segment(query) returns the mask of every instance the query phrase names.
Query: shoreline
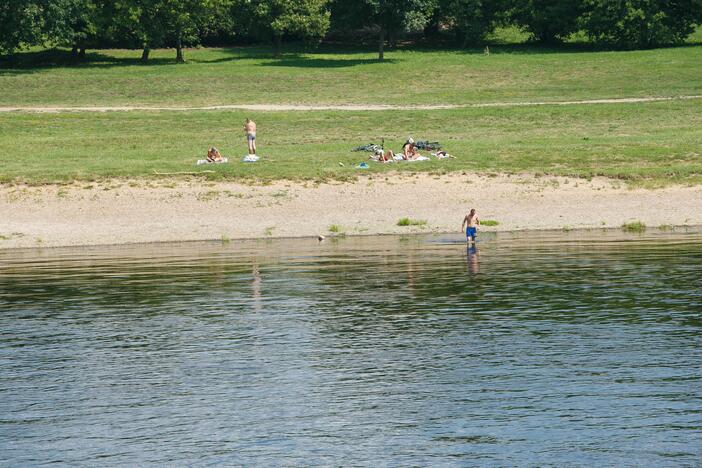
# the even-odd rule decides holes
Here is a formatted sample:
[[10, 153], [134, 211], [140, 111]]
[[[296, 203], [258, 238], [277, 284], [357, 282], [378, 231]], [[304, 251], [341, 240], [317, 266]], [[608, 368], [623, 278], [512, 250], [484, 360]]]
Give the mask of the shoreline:
[[[400, 234], [460, 233], [461, 220], [469, 207], [476, 207], [482, 220], [496, 220], [499, 225], [481, 227], [483, 232], [566, 230], [620, 228], [624, 223], [643, 222], [648, 228], [702, 226], [702, 186], [643, 189], [629, 189], [620, 181], [602, 178], [588, 180], [569, 177], [539, 177], [528, 175], [483, 175], [454, 173], [440, 176], [428, 174], [402, 174], [363, 176], [354, 182], [320, 184], [284, 181], [255, 186], [238, 183], [173, 180], [109, 180], [100, 182], [42, 186], [0, 185], [0, 249], [47, 247], [93, 246], [172, 242], [317, 237]], [[414, 226], [397, 226], [398, 220], [405, 217], [422, 224]]]
[[[247, 237], [224, 239], [219, 238], [178, 240], [123, 242], [97, 244], [65, 245], [0, 246], [0, 253], [25, 250], [30, 251], [38, 249], [45, 250], [80, 249], [115, 248], [120, 247], [137, 247], [160, 246], [170, 244], [220, 243], [227, 244], [236, 241], [240, 242], [273, 241], [284, 241], [315, 240], [317, 243], [349, 238], [358, 239], [374, 237], [446, 235], [462, 236], [462, 232], [452, 231], [434, 231], [428, 230], [400, 233], [350, 234], [336, 235], [332, 234], [326, 235], [321, 241], [313, 236]], [[685, 233], [694, 232], [702, 232], [702, 224], [684, 224], [680, 225], [667, 225], [664, 229], [659, 226], [650, 226], [641, 232], [627, 232], [621, 227], [582, 227], [564, 230], [555, 228], [531, 229], [494, 229], [478, 231], [499, 234], [515, 234], [536, 233], [540, 234], [559, 233], [575, 234], [580, 233], [628, 234], [640, 234], [662, 232], [678, 233], [685, 229]]]

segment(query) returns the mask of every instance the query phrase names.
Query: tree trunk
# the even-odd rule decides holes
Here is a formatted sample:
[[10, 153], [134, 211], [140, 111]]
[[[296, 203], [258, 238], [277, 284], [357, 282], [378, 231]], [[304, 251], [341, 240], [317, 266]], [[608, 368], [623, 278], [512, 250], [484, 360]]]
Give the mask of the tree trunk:
[[381, 27], [380, 29], [379, 36], [379, 47], [378, 52], [379, 50], [378, 60], [383, 62], [384, 58], [384, 54], [385, 36], [385, 29]]
[[390, 50], [394, 50], [396, 48], [397, 42], [397, 34], [395, 30], [391, 28], [388, 32], [388, 45]]
[[440, 23], [438, 15], [434, 14], [423, 30], [423, 33], [426, 38], [437, 38], [440, 34]]
[[185, 63], [184, 54], [183, 56], [182, 41], [180, 35], [177, 40], [176, 49], [177, 54], [176, 58], [176, 62], [179, 63]]
[[79, 57], [82, 61], [85, 57], [86, 55], [86, 49], [83, 45], [80, 49], [79, 56]]
[[282, 35], [274, 35], [274, 55], [277, 59], [281, 57], [282, 45]]
[[151, 48], [147, 45], [144, 45], [141, 57], [141, 62], [145, 63], [148, 61]]
[[71, 59], [72, 61], [76, 61], [78, 57], [78, 46], [79, 45], [75, 44], [72, 46], [71, 53]]

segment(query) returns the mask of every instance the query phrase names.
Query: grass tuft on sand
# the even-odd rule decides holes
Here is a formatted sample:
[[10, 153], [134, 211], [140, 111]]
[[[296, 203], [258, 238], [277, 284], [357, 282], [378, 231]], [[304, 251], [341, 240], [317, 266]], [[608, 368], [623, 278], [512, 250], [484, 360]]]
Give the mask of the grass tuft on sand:
[[426, 220], [416, 220], [405, 217], [398, 219], [397, 226], [425, 226], [428, 224]]
[[635, 221], [631, 222], [625, 223], [622, 226], [622, 230], [626, 232], [633, 233], [641, 233], [645, 231], [646, 230], [646, 226], [643, 222], [639, 221]]

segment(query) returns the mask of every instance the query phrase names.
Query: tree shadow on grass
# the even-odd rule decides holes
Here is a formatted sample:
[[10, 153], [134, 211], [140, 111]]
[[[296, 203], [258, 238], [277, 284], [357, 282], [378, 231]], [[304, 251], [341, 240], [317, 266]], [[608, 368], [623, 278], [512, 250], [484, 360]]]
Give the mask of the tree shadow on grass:
[[665, 45], [649, 48], [631, 49], [619, 48], [609, 45], [584, 42], [574, 42], [559, 44], [544, 44], [537, 42], [527, 42], [519, 44], [487, 44], [481, 48], [464, 49], [465, 53], [483, 54], [487, 53], [485, 47], [489, 47], [489, 54], [496, 54], [531, 55], [546, 55], [563, 54], [586, 53], [609, 52], [641, 52], [655, 50], [693, 47], [695, 44], [675, 44]]
[[376, 58], [361, 59], [361, 58], [344, 59], [326, 58], [297, 55], [287, 55], [280, 58], [265, 62], [260, 64], [260, 66], [286, 67], [297, 68], [337, 68], [352, 67], [360, 65], [364, 65], [382, 63], [392, 64], [401, 61], [396, 59], [387, 58], [381, 62]]
[[123, 66], [175, 64], [175, 59], [163, 58], [151, 58], [145, 63], [141, 61], [139, 52], [135, 50], [135, 57], [116, 57], [100, 51], [87, 52], [84, 57], [77, 59], [71, 56], [70, 51], [61, 49], [44, 49], [46, 50], [22, 52], [9, 57], [0, 57], [0, 75], [25, 74], [47, 69], [64, 68], [107, 68]]
[[[487, 46], [490, 54], [539, 55], [585, 53], [618, 50], [610, 47], [600, 46], [586, 42], [574, 42], [555, 45], [548, 45], [535, 42], [515, 43], [490, 42], [479, 47], [460, 48], [456, 46], [455, 42], [442, 38], [429, 41], [416, 38], [412, 40], [401, 41], [396, 48], [388, 48], [385, 53], [389, 56], [382, 63], [377, 58], [377, 50], [370, 44], [359, 43], [355, 45], [328, 43], [311, 51], [300, 44], [287, 44], [281, 57], [275, 57], [271, 47], [266, 45], [248, 46], [238, 46], [208, 49], [219, 52], [216, 57], [208, 57], [198, 54], [198, 49], [185, 49], [186, 62], [200, 64], [212, 64], [250, 60], [261, 60], [260, 66], [332, 69], [379, 63], [391, 64], [401, 62], [406, 59], [391, 55], [396, 52], [451, 52], [471, 55], [482, 55], [488, 53]], [[48, 69], [64, 68], [87, 69], [95, 69], [134, 66], [152, 66], [177, 65], [174, 50], [171, 57], [153, 56], [146, 63], [140, 60], [141, 50], [133, 50], [133, 56], [115, 56], [111, 50], [92, 50], [79, 60], [72, 56], [69, 50], [56, 48], [22, 52], [10, 57], [0, 56], [0, 76], [28, 74]], [[667, 46], [660, 48], [689, 48], [700, 47], [700, 42], [690, 42], [683, 44]], [[359, 59], [358, 55], [369, 56]], [[343, 56], [356, 56], [347, 58]]]
[[567, 54], [582, 53], [641, 51], [663, 49], [696, 47], [701, 44], [690, 40], [684, 43], [661, 45], [649, 48], [627, 49], [605, 44], [599, 44], [585, 40], [577, 40], [557, 43], [548, 43], [531, 40], [520, 42], [506, 42], [498, 39], [489, 40], [482, 44], [463, 47], [458, 45], [455, 39], [447, 35], [427, 39], [422, 37], [415, 37], [410, 40], [400, 41], [397, 49], [420, 52], [450, 52], [463, 53], [469, 55], [485, 55], [489, 50], [489, 54], [538, 55]]
[[[48, 49], [22, 52], [9, 57], [0, 57], [0, 75], [17, 75], [31, 73], [48, 69], [64, 68], [79, 69], [95, 69], [134, 66], [150, 66], [177, 65], [174, 50], [173, 57], [152, 56], [146, 63], [140, 60], [141, 50], [133, 50], [133, 56], [116, 56], [109, 50], [92, 50], [79, 60], [72, 56], [68, 49]], [[336, 68], [376, 63], [377, 59], [364, 59], [324, 58], [314, 56], [321, 53], [338, 55], [368, 53], [368, 50], [325, 48], [325, 52], [307, 50], [294, 44], [289, 46], [280, 57], [276, 57], [269, 46], [252, 46], [212, 48], [218, 52], [216, 57], [205, 57], [195, 49], [185, 49], [186, 63], [203, 64], [212, 64], [253, 60], [264, 60], [263, 66], [278, 66], [316, 68]], [[392, 58], [385, 61], [393, 64]]]

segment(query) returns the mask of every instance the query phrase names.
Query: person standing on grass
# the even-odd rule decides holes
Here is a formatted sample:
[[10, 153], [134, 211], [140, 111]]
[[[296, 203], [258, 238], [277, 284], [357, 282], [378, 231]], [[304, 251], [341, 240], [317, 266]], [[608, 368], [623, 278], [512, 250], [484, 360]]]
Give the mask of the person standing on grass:
[[256, 155], [256, 146], [255, 142], [256, 138], [256, 123], [248, 118], [246, 118], [244, 126], [244, 130], [246, 135], [248, 146], [248, 154], [252, 155]]
[[477, 228], [480, 224], [480, 220], [476, 213], [476, 211], [473, 207], [470, 211], [470, 213], [465, 216], [461, 227], [461, 231], [463, 231], [465, 225], [466, 233], [466, 240], [469, 245], [476, 242], [477, 234]]

